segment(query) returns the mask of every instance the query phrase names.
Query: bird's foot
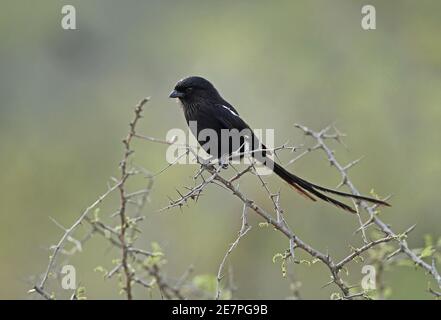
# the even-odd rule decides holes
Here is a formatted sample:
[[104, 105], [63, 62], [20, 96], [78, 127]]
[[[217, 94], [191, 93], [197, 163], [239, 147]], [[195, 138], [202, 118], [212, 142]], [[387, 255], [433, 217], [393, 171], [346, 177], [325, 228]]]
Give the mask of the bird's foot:
[[229, 166], [229, 157], [227, 154], [226, 156], [222, 156], [219, 160], [219, 165], [220, 165], [222, 169], [227, 169]]

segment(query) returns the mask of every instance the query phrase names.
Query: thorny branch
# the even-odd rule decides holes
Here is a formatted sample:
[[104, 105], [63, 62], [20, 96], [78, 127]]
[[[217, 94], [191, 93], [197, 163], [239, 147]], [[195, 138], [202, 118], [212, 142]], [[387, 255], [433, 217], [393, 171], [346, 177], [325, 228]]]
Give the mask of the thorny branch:
[[136, 133], [135, 131], [136, 125], [141, 117], [143, 106], [147, 103], [148, 99], [144, 97], [135, 108], [135, 112], [134, 119], [129, 123], [130, 129], [128, 135], [123, 141], [125, 149], [124, 156], [120, 164], [121, 177], [120, 180], [121, 182], [118, 188], [120, 195], [120, 206], [119, 210], [120, 222], [120, 232], [119, 237], [122, 249], [122, 268], [123, 266], [126, 281], [125, 288], [128, 300], [132, 300], [132, 271], [130, 270], [130, 266], [128, 262], [128, 255], [129, 251], [126, 236], [126, 231], [129, 226], [126, 215], [126, 207], [129, 198], [125, 190], [125, 182], [132, 173], [127, 168], [129, 156], [134, 152], [131, 148], [131, 141]]
[[[69, 228], [65, 228], [53, 220], [64, 232], [57, 244], [51, 248], [52, 252], [45, 273], [31, 291], [46, 299], [56, 298], [46, 289], [48, 280], [54, 274], [58, 277], [56, 260], [60, 254], [69, 255], [81, 250], [82, 244], [90, 239], [95, 233], [104, 237], [111, 246], [121, 251], [121, 259], [110, 271], [106, 271], [105, 278], [109, 279], [119, 275], [123, 281], [122, 287], [127, 299], [133, 299], [133, 286], [137, 285], [149, 291], [156, 286], [164, 299], [185, 299], [192, 295], [202, 297], [206, 294], [187, 282], [192, 266], [181, 278], [173, 280], [164, 276], [161, 271], [161, 259], [162, 253], [135, 247], [137, 224], [144, 219], [142, 211], [152, 188], [153, 179], [178, 163], [178, 158], [154, 176], [141, 167], [130, 164], [134, 151], [131, 144], [134, 138], [165, 145], [177, 145], [174, 141], [168, 141], [140, 134], [135, 129], [142, 116], [143, 108], [149, 99], [145, 98], [141, 100], [135, 108], [134, 118], [130, 123], [128, 136], [123, 140], [124, 154], [120, 164], [120, 175], [102, 196], [89, 206]], [[431, 275], [441, 289], [441, 277], [435, 265], [435, 259], [430, 263], [424, 261], [418, 250], [410, 249], [405, 238], [413, 230], [414, 226], [401, 233], [393, 232], [391, 227], [379, 218], [376, 204], [372, 206], [363, 201], [356, 201], [360, 227], [356, 232], [360, 232], [363, 245], [357, 248], [353, 247], [351, 251], [346, 257], [335, 259], [328, 252], [324, 253], [299, 238], [284, 218], [284, 210], [280, 203], [281, 192], [272, 192], [262, 176], [258, 175], [254, 162], [240, 170], [230, 166], [237, 172], [228, 178], [221, 166], [217, 166], [201, 158], [193, 147], [186, 145], [178, 145], [186, 151], [185, 156], [192, 153], [200, 167], [194, 176], [195, 184], [182, 193], [178, 190], [179, 197], [160, 211], [181, 208], [191, 200], [197, 201], [202, 193], [208, 185], [214, 185], [231, 194], [242, 202], [242, 224], [236, 240], [231, 243], [222, 259], [217, 272], [217, 286], [214, 299], [222, 298], [222, 282], [226, 261], [242, 239], [251, 229], [247, 219], [248, 211], [252, 211], [288, 239], [288, 247], [283, 256], [284, 261], [290, 260], [297, 264], [301, 262], [295, 256], [295, 250], [303, 250], [316, 261], [323, 263], [328, 269], [331, 281], [324, 286], [335, 284], [341, 293], [336, 296], [342, 299], [370, 298], [366, 290], [356, 290], [343, 279], [342, 270], [347, 270], [347, 265], [382, 246], [395, 244], [395, 248], [382, 254], [381, 268], [401, 254]], [[349, 177], [347, 172], [361, 160], [356, 160], [343, 167], [337, 160], [334, 153], [327, 144], [327, 140], [335, 140], [341, 144], [344, 136], [333, 125], [317, 132], [301, 125], [294, 125], [314, 141], [313, 146], [306, 148], [285, 165], [290, 165], [312, 152], [323, 151], [330, 163], [341, 175], [340, 187], [347, 186], [352, 194], [360, 195]], [[238, 188], [237, 182], [247, 175], [252, 175], [256, 177], [273, 205], [272, 212], [265, 209]], [[115, 226], [107, 224], [91, 215], [115, 190], [119, 191], [119, 207], [111, 216], [119, 216], [119, 223]], [[144, 189], [128, 192], [128, 182], [129, 178], [141, 174], [148, 179], [148, 184]], [[92, 228], [82, 240], [75, 240], [74, 234], [84, 222]], [[267, 150], [275, 153], [285, 151], [295, 152], [299, 148], [285, 144], [279, 147]], [[369, 240], [368, 231], [373, 228], [379, 229], [383, 235], [375, 240]], [[299, 282], [292, 279], [293, 297], [300, 297]], [[76, 246], [70, 251], [63, 250], [69, 240]], [[429, 287], [428, 291], [436, 297], [440, 295], [438, 291]], [[232, 284], [232, 267], [228, 275]], [[363, 222], [363, 214], [368, 216]], [[131, 204], [136, 208], [129, 210]], [[78, 298], [75, 292], [72, 297]]]
[[[362, 227], [362, 229], [369, 224], [373, 223], [388, 237], [395, 240], [399, 245], [399, 250], [395, 254], [403, 253], [409, 257], [415, 264], [422, 268], [434, 278], [440, 288], [441, 288], [441, 276], [436, 268], [434, 258], [431, 265], [423, 260], [413, 251], [409, 247], [406, 240], [406, 237], [402, 235], [398, 235], [385, 223], [379, 218], [375, 211], [377, 207], [376, 205], [370, 206], [364, 201], [360, 201], [360, 205], [369, 215], [369, 219]], [[317, 142], [318, 147], [325, 152], [330, 163], [340, 172], [342, 179], [341, 185], [347, 185], [353, 194], [360, 195], [360, 193], [349, 179], [348, 174], [348, 169], [352, 167], [352, 163], [345, 167], [342, 166], [336, 159], [331, 149], [324, 143], [324, 139], [330, 138], [339, 141], [342, 135], [336, 130], [336, 133], [331, 135], [327, 133], [331, 127], [328, 127], [317, 133], [306, 127], [296, 124], [295, 126], [303, 131], [307, 135], [312, 136]]]
[[[70, 256], [77, 251], [81, 251], [83, 243], [89, 240], [93, 234], [100, 234], [108, 241], [111, 246], [121, 250], [121, 261], [113, 268], [105, 273], [105, 278], [109, 279], [120, 273], [124, 276], [124, 282], [122, 288], [126, 294], [127, 299], [133, 299], [133, 285], [137, 284], [144, 288], [151, 290], [156, 284], [163, 298], [171, 299], [175, 298], [180, 299], [185, 298], [181, 292], [187, 284], [184, 280], [179, 281], [171, 281], [164, 276], [160, 268], [162, 253], [154, 252], [134, 247], [135, 235], [137, 231], [137, 224], [144, 219], [142, 212], [153, 185], [152, 175], [146, 170], [141, 167], [132, 165], [130, 158], [134, 151], [131, 146], [131, 142], [136, 135], [136, 127], [142, 116], [143, 109], [149, 98], [144, 98], [135, 107], [133, 120], [129, 123], [129, 133], [123, 141], [124, 147], [124, 154], [119, 166], [121, 175], [119, 179], [112, 178], [113, 184], [107, 191], [88, 207], [70, 227], [66, 229], [53, 218], [53, 222], [65, 232], [55, 246], [51, 247], [51, 253], [48, 266], [40, 281], [28, 292], [39, 294], [42, 298], [50, 300], [55, 299], [55, 295], [46, 289], [47, 283], [50, 278], [59, 276], [57, 269], [57, 260], [61, 254]], [[119, 191], [119, 207], [111, 217], [118, 216], [120, 221], [118, 225], [114, 226], [106, 224], [94, 216], [101, 203], [112, 195], [115, 191]], [[128, 186], [129, 178], [141, 174], [149, 180], [146, 188], [132, 192], [128, 192]], [[81, 241], [74, 238], [75, 232], [82, 227], [84, 222], [91, 226], [91, 230]], [[72, 250], [67, 251], [63, 249], [69, 241], [75, 244]], [[134, 211], [127, 208], [130, 204], [134, 205]], [[78, 298], [75, 291], [71, 297]], [[128, 214], [133, 211], [132, 215]]]
[[[249, 208], [289, 239], [289, 248], [283, 259], [294, 258], [294, 250], [298, 248], [304, 251], [315, 259], [321, 261], [329, 270], [332, 280], [324, 286], [334, 283], [341, 291], [342, 295], [338, 295], [341, 299], [370, 298], [364, 291], [356, 292], [352, 290], [354, 286], [347, 285], [342, 277], [341, 272], [347, 265], [366, 252], [384, 243], [397, 242], [400, 247], [395, 254], [404, 253], [417, 265], [433, 276], [437, 284], [441, 287], [440, 277], [434, 262], [430, 265], [409, 248], [405, 239], [413, 227], [399, 234], [396, 233], [376, 215], [377, 205], [371, 206], [363, 201], [356, 201], [357, 208], [361, 209], [368, 213], [370, 219], [364, 223], [359, 209], [358, 217], [364, 245], [358, 248], [353, 248], [351, 253], [337, 262], [327, 253], [321, 252], [305, 242], [296, 235], [286, 222], [279, 202], [280, 192], [276, 193], [271, 192], [262, 177], [256, 174], [261, 184], [274, 206], [274, 216], [238, 189], [233, 183], [247, 174], [256, 172], [253, 164], [238, 172], [230, 178], [225, 178], [220, 169], [199, 159], [196, 151], [187, 146], [188, 151], [194, 154], [201, 167], [196, 176], [201, 178], [201, 182], [193, 187], [185, 187], [188, 191], [184, 194], [179, 193], [179, 198], [171, 201], [169, 205], [161, 210], [167, 210], [177, 207], [181, 208], [191, 199], [196, 201], [207, 185], [214, 184], [228, 190], [243, 203], [244, 207]], [[358, 159], [345, 166], [341, 166], [324, 140], [331, 139], [343, 143], [341, 138], [345, 136], [337, 130], [334, 126], [330, 126], [318, 132], [313, 131], [306, 127], [299, 125], [294, 125], [303, 131], [305, 135], [312, 137], [316, 143], [288, 162], [288, 165], [300, 159], [310, 152], [321, 150], [325, 152], [330, 163], [340, 172], [342, 180], [338, 187], [347, 186], [353, 194], [359, 195], [358, 191], [348, 177], [348, 171], [362, 159]], [[249, 229], [244, 232], [243, 226], [237, 239], [229, 248], [220, 265], [217, 278], [218, 281], [216, 299], [220, 297], [220, 282], [222, 278], [222, 272], [226, 260], [241, 239]], [[377, 226], [385, 236], [376, 240], [369, 240], [366, 231], [373, 225]], [[296, 151], [295, 147], [282, 146], [271, 150], [276, 151], [287, 149]], [[143, 139], [154, 142], [159, 142], [156, 138], [142, 136]], [[208, 178], [202, 177], [204, 171], [210, 174]], [[160, 143], [169, 144], [174, 143], [161, 140]], [[436, 291], [429, 289], [432, 294], [437, 295]], [[328, 133], [332, 127], [335, 133]]]
[[39, 284], [35, 285], [33, 289], [47, 299], [51, 297], [50, 293], [45, 292], [45, 285], [54, 267], [58, 255], [65, 245], [67, 240], [80, 225], [90, 212], [102, 202], [106, 197], [120, 186], [121, 182], [118, 182], [86, 209], [74, 223], [70, 228], [65, 230], [65, 232], [57, 244], [57, 245], [52, 248], [53, 252], [49, 259], [49, 263], [43, 276]]
[[247, 217], [247, 204], [243, 204], [242, 221], [242, 225], [240, 230], [236, 239], [229, 247], [219, 267], [217, 275], [217, 287], [215, 299], [219, 300], [221, 296], [221, 281], [224, 276], [223, 274], [224, 266], [228, 257], [234, 249], [239, 243], [239, 242], [246, 234], [251, 228], [252, 227], [248, 224]]

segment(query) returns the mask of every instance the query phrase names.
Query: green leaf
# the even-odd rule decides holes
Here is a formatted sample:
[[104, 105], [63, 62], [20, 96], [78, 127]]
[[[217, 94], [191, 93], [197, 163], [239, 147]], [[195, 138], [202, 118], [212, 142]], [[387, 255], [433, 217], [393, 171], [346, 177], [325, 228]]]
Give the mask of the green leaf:
[[78, 287], [76, 291], [76, 296], [77, 300], [87, 300], [86, 294], [86, 290], [84, 286], [80, 286], [82, 287]]
[[105, 276], [108, 272], [105, 268], [101, 266], [98, 266], [94, 268], [94, 272], [98, 272], [103, 274]]
[[425, 247], [432, 246], [433, 246], [433, 239], [431, 235], [430, 234], [426, 234], [425, 233], [424, 238]]
[[308, 266], [312, 265], [311, 264], [311, 262], [309, 260], [303, 259], [299, 261], [300, 264], [304, 264]]
[[217, 284], [217, 279], [214, 275], [208, 274], [204, 274], [202, 275], [198, 275], [193, 278], [193, 284], [198, 288], [209, 293], [213, 294], [216, 292]]
[[333, 300], [340, 300], [342, 298], [340, 293], [335, 292], [331, 294], [330, 299]]
[[430, 246], [425, 247], [421, 253], [420, 258], [424, 258], [432, 256], [435, 251], [436, 250], [432, 247], [434, 246], [428, 245]]
[[93, 217], [92, 222], [98, 222], [99, 220], [99, 218], [100, 208], [96, 208], [93, 213]]
[[284, 259], [284, 255], [280, 253], [277, 253], [273, 256], [272, 261], [274, 263], [276, 263], [277, 259]]

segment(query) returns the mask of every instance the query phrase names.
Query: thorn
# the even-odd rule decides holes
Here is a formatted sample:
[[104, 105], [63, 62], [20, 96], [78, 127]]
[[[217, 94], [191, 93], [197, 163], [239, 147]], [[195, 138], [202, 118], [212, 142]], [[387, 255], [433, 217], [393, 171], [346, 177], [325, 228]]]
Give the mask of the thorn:
[[175, 188], [176, 192], [180, 195], [181, 198], [185, 198], [184, 197], [177, 188]]
[[175, 201], [169, 196], [166, 197], [169, 199], [170, 203], [170, 205], [174, 205], [173, 204]]
[[369, 220], [364, 224], [354, 231], [353, 234], [354, 235], [361, 231], [361, 230], [365, 229], [374, 223], [373, 220], [374, 219], [371, 219]]
[[329, 286], [330, 285], [336, 281], [333, 279], [332, 280], [328, 282], [320, 288], [323, 289]]
[[406, 235], [414, 230], [417, 224], [415, 224], [413, 225], [407, 229], [404, 233], [405, 235], [406, 233]]
[[353, 161], [346, 165], [343, 169], [345, 172], [352, 167], [359, 163], [365, 156], [361, 156], [361, 157]]
[[345, 175], [342, 179], [342, 180], [336, 187], [336, 189], [338, 189], [347, 184], [347, 176]]
[[49, 216], [49, 219], [56, 225], [64, 231], [66, 232], [68, 230], [64, 227], [53, 218]]
[[399, 248], [390, 254], [386, 257], [386, 261], [389, 260], [395, 256], [402, 252], [402, 248], [401, 247]]

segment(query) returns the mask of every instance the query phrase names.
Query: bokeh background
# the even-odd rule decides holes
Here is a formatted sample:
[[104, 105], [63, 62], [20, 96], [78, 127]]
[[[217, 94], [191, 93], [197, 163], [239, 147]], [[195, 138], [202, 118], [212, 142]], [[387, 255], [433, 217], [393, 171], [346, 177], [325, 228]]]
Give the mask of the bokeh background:
[[[26, 298], [35, 276], [44, 271], [48, 261], [48, 247], [60, 238], [61, 232], [50, 220], [50, 216], [68, 227], [83, 209], [105, 190], [110, 176], [116, 174], [122, 150], [121, 139], [126, 133], [133, 106], [144, 96], [153, 97], [140, 127], [143, 133], [163, 138], [170, 128], [186, 128], [181, 110], [167, 96], [176, 81], [184, 76], [197, 74], [208, 77], [254, 128], [276, 128], [276, 145], [287, 141], [298, 144], [308, 142], [292, 125], [296, 122], [318, 129], [335, 121], [348, 136], [345, 140], [349, 150], [333, 145], [343, 163], [365, 155], [364, 160], [350, 173], [355, 185], [366, 195], [373, 188], [381, 195], [393, 194], [393, 206], [382, 215], [398, 232], [417, 223], [409, 241], [412, 247], [422, 247], [424, 234], [440, 237], [439, 189], [441, 178], [440, 146], [441, 94], [441, 1], [385, 1], [126, 1], [106, 0], [84, 1], [20, 1], [3, 0], [0, 7], [0, 299]], [[208, 188], [199, 203], [158, 215], [156, 210], [168, 204], [167, 195], [176, 195], [175, 189], [190, 183], [195, 166], [176, 166], [157, 178], [139, 244], [147, 248], [152, 241], [158, 242], [167, 256], [166, 273], [178, 276], [192, 263], [197, 274], [215, 274], [225, 251], [240, 227], [241, 203], [213, 186]], [[258, 228], [259, 219], [251, 219], [254, 227], [231, 256], [237, 287], [236, 298], [283, 298], [290, 295], [289, 282], [281, 276], [280, 265], [272, 263], [272, 256], [288, 247], [285, 239], [270, 228]], [[269, 177], [271, 188], [280, 188], [288, 222], [304, 240], [336, 257], [342, 257], [357, 238], [352, 233], [357, 226], [357, 220], [326, 204], [313, 204], [294, 193], [275, 177]], [[113, 281], [105, 281], [93, 270], [98, 265], [110, 266], [119, 253], [108, 249], [105, 241], [93, 239], [75, 259], [78, 279], [90, 298], [121, 298]], [[420, 269], [401, 267], [387, 273], [387, 283], [393, 288], [391, 298], [430, 298], [426, 291], [428, 279]], [[296, 276], [302, 283], [302, 297], [327, 299], [336, 288], [320, 288], [330, 279], [326, 269], [317, 265], [297, 267]], [[309, 156], [289, 168], [322, 185], [335, 186], [340, 180], [321, 154]], [[166, 166], [164, 145], [137, 143], [136, 161], [154, 173]], [[77, 31], [65, 31], [60, 26], [62, 4], [73, 4], [77, 11]], [[377, 9], [377, 30], [365, 31], [360, 27], [361, 7], [372, 3]], [[270, 210], [272, 205], [250, 177], [241, 188]]]

